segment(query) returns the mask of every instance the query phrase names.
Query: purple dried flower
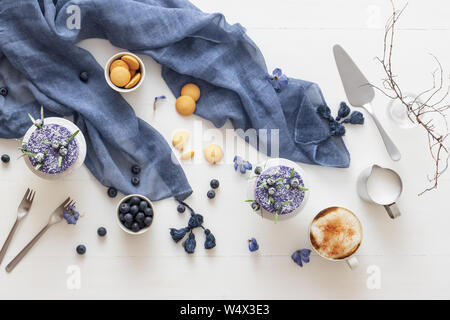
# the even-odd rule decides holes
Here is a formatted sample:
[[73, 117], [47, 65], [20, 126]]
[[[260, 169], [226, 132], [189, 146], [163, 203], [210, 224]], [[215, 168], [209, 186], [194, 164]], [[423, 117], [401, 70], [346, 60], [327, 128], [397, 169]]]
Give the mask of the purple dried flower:
[[362, 113], [358, 111], [353, 111], [350, 116], [350, 117], [344, 120], [343, 122], [346, 123], [363, 125], [364, 123], [364, 117]]
[[253, 252], [258, 250], [259, 248], [259, 246], [255, 238], [252, 237], [249, 241], [248, 239], [248, 246], [250, 251]]
[[278, 92], [282, 90], [283, 88], [287, 87], [289, 80], [287, 76], [283, 74], [281, 69], [277, 68], [273, 70], [272, 75], [268, 79], [271, 84], [276, 91]]
[[68, 224], [76, 224], [78, 220], [80, 215], [79, 212], [76, 211], [76, 207], [72, 205], [73, 206], [68, 206], [67, 210], [64, 210], [63, 212], [63, 216], [65, 220], [66, 220]]
[[346, 103], [345, 102], [341, 102], [340, 105], [338, 112], [338, 116], [336, 117], [336, 121], [340, 121], [342, 119], [346, 117], [350, 114], [350, 109]]
[[310, 259], [310, 255], [311, 251], [310, 249], [302, 249], [295, 251], [291, 256], [292, 260], [301, 267], [303, 267], [303, 263], [309, 263]]

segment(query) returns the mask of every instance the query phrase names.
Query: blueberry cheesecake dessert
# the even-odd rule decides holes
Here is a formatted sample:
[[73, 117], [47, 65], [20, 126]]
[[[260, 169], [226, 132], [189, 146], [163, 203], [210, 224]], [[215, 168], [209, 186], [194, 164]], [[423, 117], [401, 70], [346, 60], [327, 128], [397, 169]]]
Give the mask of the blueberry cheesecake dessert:
[[304, 182], [300, 174], [291, 167], [283, 165], [277, 165], [260, 172], [256, 180], [255, 189], [255, 200], [250, 200], [253, 210], [258, 210], [261, 208], [270, 213], [274, 214], [275, 218], [276, 223], [279, 215], [286, 215], [294, 212], [301, 205], [305, 198], [305, 193], [308, 189], [305, 187]]
[[153, 208], [151, 204], [146, 198], [136, 195], [124, 198], [119, 205], [118, 210], [118, 219], [122, 226], [127, 230], [133, 233], [137, 233], [145, 229], [149, 228], [153, 221]]
[[22, 151], [23, 155], [27, 157], [34, 169], [43, 173], [51, 175], [56, 175], [64, 172], [73, 166], [79, 156], [79, 146], [75, 137], [80, 134], [80, 130], [72, 130], [58, 123], [46, 123], [43, 113], [43, 109], [41, 109], [41, 118], [36, 120], [29, 114], [29, 116], [33, 123], [30, 133], [19, 149]]

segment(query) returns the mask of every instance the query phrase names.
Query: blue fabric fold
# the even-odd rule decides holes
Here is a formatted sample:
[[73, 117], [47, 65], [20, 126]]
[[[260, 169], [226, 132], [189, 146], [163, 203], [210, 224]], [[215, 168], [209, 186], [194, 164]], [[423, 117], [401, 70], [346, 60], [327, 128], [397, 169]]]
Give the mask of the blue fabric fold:
[[[10, 92], [6, 97], [0, 96], [0, 137], [6, 138], [21, 137], [29, 126], [27, 112], [37, 116], [41, 104], [45, 106], [48, 115], [72, 116], [87, 138], [88, 152], [85, 164], [104, 186], [113, 186], [125, 193], [140, 193], [148, 196], [153, 200], [174, 196], [182, 200], [190, 195], [192, 191], [179, 164], [172, 155], [170, 147], [160, 134], [147, 123], [137, 118], [131, 106], [105, 83], [102, 68], [89, 52], [74, 45], [79, 41], [90, 38], [106, 38], [114, 45], [137, 53], [149, 55], [162, 65], [162, 76], [176, 97], [183, 84], [193, 82], [201, 86], [202, 96], [197, 105], [196, 114], [210, 121], [219, 128], [229, 119], [235, 129], [267, 129], [270, 135], [267, 139], [259, 134], [256, 142], [249, 141], [261, 150], [296, 161], [326, 166], [349, 167], [350, 156], [341, 138], [330, 136], [327, 124], [315, 112], [315, 108], [326, 103], [317, 84], [291, 78], [288, 87], [277, 93], [266, 79], [268, 74], [262, 54], [240, 25], [229, 25], [221, 14], [205, 14], [186, 0], [21, 0], [3, 0], [0, 9], [0, 86], [7, 86]], [[72, 12], [69, 8], [74, 5], [79, 6], [81, 15], [81, 29], [69, 29], [66, 23]], [[139, 164], [142, 168], [140, 186], [134, 187], [130, 181], [132, 164]], [[88, 70], [89, 78], [87, 83], [80, 81], [78, 74]]]

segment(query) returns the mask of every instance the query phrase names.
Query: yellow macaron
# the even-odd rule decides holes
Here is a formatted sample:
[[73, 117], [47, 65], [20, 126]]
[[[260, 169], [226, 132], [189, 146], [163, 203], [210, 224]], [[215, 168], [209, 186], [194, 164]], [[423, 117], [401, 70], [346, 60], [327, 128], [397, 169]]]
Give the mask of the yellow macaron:
[[129, 70], [121, 66], [117, 66], [111, 71], [110, 76], [111, 81], [115, 86], [120, 87], [122, 87], [128, 84], [130, 81], [131, 76]]
[[189, 96], [193, 98], [196, 103], [199, 99], [201, 94], [200, 92], [200, 88], [196, 85], [192, 83], [187, 83], [189, 84], [184, 85], [182, 89], [181, 90], [181, 96]]

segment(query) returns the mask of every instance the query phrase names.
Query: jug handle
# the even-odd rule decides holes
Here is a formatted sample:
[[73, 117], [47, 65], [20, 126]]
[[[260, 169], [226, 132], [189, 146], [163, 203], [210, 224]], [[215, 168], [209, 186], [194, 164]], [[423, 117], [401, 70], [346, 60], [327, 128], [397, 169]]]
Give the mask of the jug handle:
[[398, 206], [395, 202], [388, 205], [384, 205], [384, 207], [388, 214], [390, 218], [394, 219], [400, 216], [401, 214], [400, 210], [399, 210]]

